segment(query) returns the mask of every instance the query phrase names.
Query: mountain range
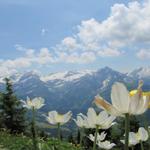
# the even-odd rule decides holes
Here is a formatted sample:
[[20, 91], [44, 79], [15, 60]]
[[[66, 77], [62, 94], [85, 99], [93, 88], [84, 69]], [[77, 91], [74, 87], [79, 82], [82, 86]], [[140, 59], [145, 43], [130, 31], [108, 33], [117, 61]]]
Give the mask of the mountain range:
[[[143, 79], [144, 83], [143, 90], [150, 90], [150, 67], [136, 69], [129, 73], [122, 73], [112, 69], [113, 68], [106, 67], [96, 70], [72, 71], [52, 73], [46, 76], [42, 76], [35, 72], [34, 71], [21, 74], [15, 74], [10, 77], [13, 83], [13, 87], [16, 94], [20, 99], [24, 99], [28, 96], [31, 98], [39, 96], [44, 98], [46, 103], [45, 107], [43, 107], [42, 111], [58, 110], [60, 112], [65, 112], [69, 110], [73, 110], [74, 114], [81, 112], [86, 112], [88, 107], [91, 106], [95, 95], [99, 94], [109, 101], [110, 101], [110, 93], [113, 83], [117, 81], [122, 82], [127, 86], [129, 90], [136, 88], [138, 84], [139, 80]], [[0, 91], [3, 91], [5, 88], [5, 84], [0, 77]]]

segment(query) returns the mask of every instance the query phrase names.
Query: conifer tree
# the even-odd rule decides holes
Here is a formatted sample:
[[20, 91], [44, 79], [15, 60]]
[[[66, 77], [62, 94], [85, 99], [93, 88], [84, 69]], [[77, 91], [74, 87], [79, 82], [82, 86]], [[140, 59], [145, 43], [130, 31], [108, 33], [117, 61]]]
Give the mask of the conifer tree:
[[25, 110], [22, 106], [20, 101], [18, 100], [13, 91], [13, 89], [12, 84], [10, 79], [6, 78], [5, 77], [6, 87], [5, 92], [4, 92], [2, 100], [2, 107], [3, 121], [5, 128], [9, 130], [11, 134], [12, 133], [20, 133], [24, 132], [25, 128]]
[[80, 132], [78, 128], [77, 133], [77, 137], [76, 141], [77, 139], [77, 144], [81, 143], [80, 142]]
[[0, 92], [0, 128], [3, 128], [3, 116], [2, 111], [3, 101], [2, 103], [3, 98], [3, 94], [4, 93]]
[[75, 144], [74, 139], [72, 133], [70, 133], [68, 137], [68, 142]]

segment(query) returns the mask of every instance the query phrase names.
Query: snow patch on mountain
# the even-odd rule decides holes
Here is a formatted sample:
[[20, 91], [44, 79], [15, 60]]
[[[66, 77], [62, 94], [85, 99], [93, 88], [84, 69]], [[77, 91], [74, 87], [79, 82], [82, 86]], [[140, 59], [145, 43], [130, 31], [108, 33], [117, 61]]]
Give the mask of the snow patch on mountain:
[[108, 86], [111, 79], [112, 78], [108, 78], [101, 83], [103, 84], [102, 88], [104, 88]]
[[63, 72], [53, 73], [47, 76], [43, 77], [41, 77], [41, 80], [45, 82], [55, 80], [61, 80], [66, 82], [67, 80], [67, 82], [79, 79], [84, 76], [87, 75], [92, 75], [95, 71], [90, 70], [86, 70], [84, 71], [79, 71], [73, 72], [75, 71], [71, 71], [67, 72], [69, 71]]
[[134, 77], [141, 79], [139, 78], [145, 78], [150, 77], [150, 66], [146, 67], [141, 67], [132, 71], [132, 72], [127, 75]]

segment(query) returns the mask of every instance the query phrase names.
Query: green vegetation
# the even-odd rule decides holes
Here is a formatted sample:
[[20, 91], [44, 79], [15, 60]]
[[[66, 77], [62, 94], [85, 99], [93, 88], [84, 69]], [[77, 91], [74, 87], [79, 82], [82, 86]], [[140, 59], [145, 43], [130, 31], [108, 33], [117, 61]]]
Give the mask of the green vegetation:
[[1, 94], [1, 109], [0, 113], [1, 117], [1, 126], [8, 130], [12, 133], [20, 133], [24, 132], [25, 128], [25, 110], [22, 106], [20, 101], [19, 101], [14, 93], [12, 85], [11, 80], [7, 78], [5, 78], [6, 86], [5, 92]]
[[[0, 134], [0, 150], [33, 150], [32, 145], [32, 139], [28, 137], [21, 135], [13, 135], [3, 131], [1, 131]], [[51, 139], [53, 138], [49, 139], [49, 138], [45, 141], [41, 139], [39, 141], [39, 145], [38, 145], [40, 150], [81, 150], [80, 148], [75, 146], [70, 143], [63, 141], [65, 142], [60, 142], [56, 139]]]
[[[148, 150], [150, 146], [150, 133], [147, 120], [144, 116], [143, 112], [141, 112], [141, 116], [135, 116], [133, 115], [129, 117], [129, 113], [126, 114], [127, 122], [125, 121], [124, 117], [115, 117], [110, 115], [104, 111], [99, 112], [94, 110], [94, 108], [89, 108], [86, 116], [81, 113], [77, 115], [77, 119], [74, 119], [74, 123], [78, 126], [74, 128], [70, 123], [70, 126], [64, 126], [71, 120], [72, 116], [71, 110], [64, 114], [60, 114], [59, 112], [55, 111], [49, 111], [48, 116], [43, 114], [47, 123], [38, 121], [38, 113], [39, 109], [45, 105], [45, 100], [40, 97], [36, 97], [32, 99], [28, 97], [26, 101], [19, 101], [15, 95], [13, 91], [12, 84], [10, 80], [6, 78], [6, 88], [4, 92], [0, 94], [0, 150], [96, 150], [103, 149], [122, 150], [124, 144], [125, 146], [125, 150], [135, 149], [138, 150]], [[67, 133], [66, 127], [70, 130], [68, 134]], [[59, 132], [51, 132], [53, 129]], [[52, 137], [56, 137], [56, 133], [58, 133], [57, 139]], [[49, 132], [50, 132], [53, 133], [49, 136]], [[133, 109], [135, 112], [136, 114], [136, 109]], [[124, 115], [124, 112], [121, 114]], [[125, 126], [125, 122], [126, 124], [126, 129]], [[141, 99], [138, 100], [141, 101]], [[142, 127], [145, 126], [145, 128]]]

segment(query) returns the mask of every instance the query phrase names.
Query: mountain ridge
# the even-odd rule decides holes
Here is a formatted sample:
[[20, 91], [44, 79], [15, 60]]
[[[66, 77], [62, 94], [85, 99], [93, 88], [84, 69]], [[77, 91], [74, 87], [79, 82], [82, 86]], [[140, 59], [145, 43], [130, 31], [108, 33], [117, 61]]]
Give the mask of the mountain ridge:
[[[13, 81], [14, 83], [13, 87], [15, 92], [20, 99], [26, 99], [27, 96], [31, 97], [31, 98], [39, 96], [43, 97], [45, 99], [46, 105], [43, 109], [44, 112], [54, 109], [58, 110], [62, 112], [66, 112], [67, 110], [71, 110], [75, 113], [79, 112], [83, 112], [87, 110], [87, 108], [91, 106], [93, 100], [95, 95], [99, 94], [103, 96], [106, 100], [110, 101], [110, 94], [113, 83], [118, 81], [123, 82], [127, 86], [129, 90], [136, 88], [139, 80], [138, 71], [133, 71], [134, 73], [127, 74], [119, 72], [108, 67], [104, 67], [95, 71], [95, 70], [89, 71], [91, 70], [81, 71], [70, 71], [62, 73], [53, 73], [49, 75], [45, 81], [40, 75], [35, 72], [28, 72], [22, 75], [17, 74], [17, 78], [13, 77]], [[150, 76], [145, 76], [141, 79], [143, 79], [145, 83], [143, 87], [145, 91], [146, 90], [150, 90]], [[4, 83], [0, 83], [0, 88], [1, 92], [4, 88]], [[138, 70], [141, 71], [141, 69]]]
[[[17, 82], [19, 82], [17, 81], [21, 79], [19, 78], [26, 77], [36, 76], [39, 77], [42, 81], [46, 82], [50, 80], [57, 80], [72, 81], [73, 79], [77, 79], [85, 75], [92, 75], [97, 72], [103, 71], [107, 72], [108, 70], [108, 73], [111, 69], [111, 71], [115, 71], [121, 74], [125, 74], [130, 77], [135, 77], [140, 79], [141, 78], [150, 77], [150, 66], [144, 67], [140, 67], [135, 69], [130, 72], [124, 73], [117, 71], [107, 66], [106, 67], [95, 70], [91, 70], [87, 69], [83, 70], [70, 71], [58, 72], [53, 72], [47, 75], [40, 75], [40, 73], [37, 73], [39, 72], [32, 70], [34, 71], [29, 71], [22, 73], [17, 73], [10, 76], [8, 77], [11, 78], [14, 83]], [[1, 83], [5, 82], [3, 81], [4, 77], [0, 77], [0, 83]], [[69, 78], [71, 79], [68, 79]]]

